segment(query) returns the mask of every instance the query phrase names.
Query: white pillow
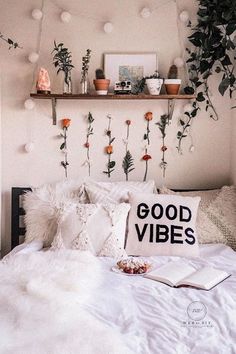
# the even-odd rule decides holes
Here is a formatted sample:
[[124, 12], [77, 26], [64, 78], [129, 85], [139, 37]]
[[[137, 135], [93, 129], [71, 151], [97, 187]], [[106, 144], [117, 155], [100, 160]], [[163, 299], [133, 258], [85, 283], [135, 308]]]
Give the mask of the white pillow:
[[210, 205], [206, 210], [206, 213], [209, 218], [217, 227], [220, 231], [224, 239], [224, 243], [228, 244], [232, 249], [236, 250], [236, 186], [224, 186], [221, 190], [217, 197]]
[[128, 255], [152, 256], [161, 255], [191, 257], [198, 256], [199, 252], [198, 242], [196, 228], [196, 222], [198, 206], [200, 201], [199, 197], [194, 198], [177, 196], [145, 194], [130, 194], [129, 202], [131, 206], [128, 225], [128, 235], [126, 247], [126, 251]]
[[88, 197], [91, 203], [122, 202], [128, 202], [129, 197], [128, 194], [129, 192], [136, 193], [141, 193], [139, 192], [148, 193], [156, 193], [156, 189], [155, 182], [152, 180], [145, 182], [97, 182], [91, 181], [85, 185], [85, 189], [88, 195]]
[[200, 244], [217, 243], [221, 243], [226, 244], [226, 239], [222, 233], [217, 225], [211, 219], [206, 212], [206, 208], [208, 208], [215, 199], [220, 192], [220, 190], [205, 191], [183, 192], [175, 192], [163, 186], [160, 190], [161, 194], [189, 196], [197, 196], [201, 197], [201, 200], [199, 206], [197, 218], [197, 224], [198, 240]]
[[63, 211], [58, 219], [58, 229], [52, 244], [53, 250], [65, 248], [83, 250], [89, 251], [98, 256], [106, 256], [116, 258], [120, 258], [126, 255], [124, 248], [124, 242], [127, 216], [130, 209], [130, 205], [126, 203], [116, 204], [106, 204], [102, 205], [98, 204], [78, 204]]
[[57, 229], [57, 226], [55, 217], [61, 209], [65, 208], [69, 204], [76, 202], [84, 202], [85, 198], [85, 193], [83, 188], [78, 181], [65, 181], [53, 184], [46, 184], [39, 188], [34, 188], [32, 192], [28, 192], [24, 195], [23, 202], [23, 207], [26, 212], [24, 219], [26, 230], [25, 242], [30, 242], [34, 240], [43, 241], [45, 247], [50, 246]]

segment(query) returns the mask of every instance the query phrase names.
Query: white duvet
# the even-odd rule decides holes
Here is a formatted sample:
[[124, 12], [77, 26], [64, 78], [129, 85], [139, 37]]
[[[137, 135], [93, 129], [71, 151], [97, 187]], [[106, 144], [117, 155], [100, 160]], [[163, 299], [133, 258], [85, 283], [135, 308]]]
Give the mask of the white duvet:
[[[197, 268], [206, 264], [230, 272], [232, 276], [211, 290], [206, 291], [189, 288], [175, 288], [138, 276], [127, 276], [114, 273], [109, 270], [115, 261], [107, 258], [97, 259], [84, 252], [73, 251], [53, 252], [36, 252], [26, 255], [17, 255], [9, 259], [7, 264], [0, 264], [0, 354], [7, 354], [130, 354], [232, 354], [236, 353], [236, 254], [229, 248], [222, 245], [201, 245], [201, 257], [194, 260], [184, 260]], [[194, 301], [202, 302], [207, 310], [204, 320], [194, 321], [188, 317], [187, 308]], [[157, 266], [178, 258], [170, 257], [151, 257], [152, 262]]]

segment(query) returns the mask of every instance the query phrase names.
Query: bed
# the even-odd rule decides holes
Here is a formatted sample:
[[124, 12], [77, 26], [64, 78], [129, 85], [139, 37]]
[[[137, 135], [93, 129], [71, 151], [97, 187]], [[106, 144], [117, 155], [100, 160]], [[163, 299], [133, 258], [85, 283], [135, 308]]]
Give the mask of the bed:
[[[1, 342], [0, 353], [39, 354], [72, 354], [76, 353], [87, 354], [160, 354], [180, 354], [217, 353], [224, 354], [236, 353], [235, 339], [236, 335], [236, 305], [235, 301], [236, 285], [235, 253], [230, 247], [220, 244], [200, 245], [200, 257], [188, 261], [192, 266], [210, 265], [228, 272], [233, 275], [210, 291], [199, 290], [183, 287], [178, 289], [138, 276], [128, 276], [112, 272], [111, 268], [115, 263], [114, 259], [106, 257], [94, 257], [84, 252], [65, 250], [56, 253], [49, 251], [38, 251], [13, 257], [0, 265], [0, 312], [1, 316], [0, 327]], [[26, 189], [13, 189], [13, 246], [19, 243], [19, 230], [22, 235], [25, 230], [19, 228], [19, 215], [25, 212], [19, 208], [19, 197]], [[157, 267], [179, 257], [156, 256], [148, 259]], [[197, 310], [204, 308], [204, 312], [200, 320], [191, 316], [188, 310], [191, 306]]]

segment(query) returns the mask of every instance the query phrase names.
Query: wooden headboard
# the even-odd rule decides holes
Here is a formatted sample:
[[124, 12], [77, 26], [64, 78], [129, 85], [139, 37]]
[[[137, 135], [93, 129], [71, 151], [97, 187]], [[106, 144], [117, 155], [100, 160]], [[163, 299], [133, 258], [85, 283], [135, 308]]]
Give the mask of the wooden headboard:
[[[12, 219], [11, 220], [11, 248], [13, 248], [21, 243], [21, 238], [23, 238], [26, 232], [26, 228], [22, 226], [22, 218], [25, 214], [25, 212], [22, 206], [22, 197], [27, 191], [31, 191], [32, 189], [28, 187], [13, 187], [12, 190], [12, 196], [11, 215]], [[186, 190], [179, 190], [173, 189], [173, 191], [178, 192], [184, 192], [197, 191], [196, 189]], [[200, 190], [199, 188], [198, 191]]]
[[25, 226], [24, 228], [21, 224], [21, 217], [26, 214], [22, 206], [22, 200], [21, 196], [23, 196], [27, 191], [31, 191], [31, 188], [27, 187], [23, 188], [19, 187], [13, 187], [12, 189], [11, 212], [11, 246], [12, 250], [15, 246], [19, 245], [21, 236], [24, 236], [26, 231]]

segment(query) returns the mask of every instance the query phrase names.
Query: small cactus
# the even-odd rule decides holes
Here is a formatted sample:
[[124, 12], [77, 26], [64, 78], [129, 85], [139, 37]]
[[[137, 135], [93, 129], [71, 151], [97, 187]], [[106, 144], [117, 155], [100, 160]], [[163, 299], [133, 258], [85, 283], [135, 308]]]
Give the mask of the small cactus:
[[178, 75], [178, 70], [176, 65], [172, 65], [169, 70], [168, 75], [168, 79], [177, 79]]
[[102, 69], [96, 69], [95, 74], [97, 80], [101, 79], [105, 79], [105, 77], [104, 73]]

